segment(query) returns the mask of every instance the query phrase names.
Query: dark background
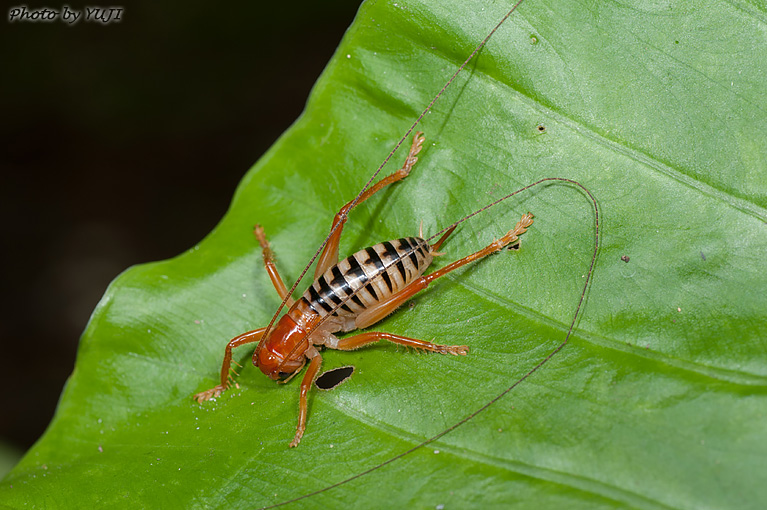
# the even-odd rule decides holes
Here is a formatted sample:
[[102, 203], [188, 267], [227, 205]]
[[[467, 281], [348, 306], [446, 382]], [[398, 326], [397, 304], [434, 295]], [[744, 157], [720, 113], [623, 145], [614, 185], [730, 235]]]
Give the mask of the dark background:
[[[224, 214], [237, 184], [246, 171], [301, 112], [309, 92], [356, 13], [358, 0], [300, 2], [244, 2], [240, 5], [185, 2], [125, 2], [121, 22], [105, 25], [81, 20], [72, 27], [61, 22], [9, 23], [5, 8], [0, 33], [0, 209], [2, 225], [2, 297], [0, 323], [0, 384], [2, 395], [0, 442], [23, 452], [39, 438], [52, 416], [65, 380], [73, 369], [79, 336], [109, 282], [130, 265], [171, 257], [193, 246], [213, 228]], [[64, 5], [84, 12], [85, 5], [65, 2], [26, 5], [61, 10]]]

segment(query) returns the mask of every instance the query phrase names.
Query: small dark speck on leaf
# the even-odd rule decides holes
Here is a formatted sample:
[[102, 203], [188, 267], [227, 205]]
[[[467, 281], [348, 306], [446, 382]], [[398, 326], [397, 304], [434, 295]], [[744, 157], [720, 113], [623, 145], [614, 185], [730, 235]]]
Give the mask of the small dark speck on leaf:
[[621, 260], [626, 263], [628, 263], [630, 261], [630, 257], [626, 255], [622, 255], [624, 256], [621, 256]]
[[701, 250], [700, 254], [703, 261], [706, 261], [706, 257], [704, 253]]
[[537, 130], [542, 133], [546, 132], [546, 128], [543, 124], [537, 126]]
[[318, 388], [322, 390], [329, 390], [336, 387], [348, 379], [354, 371], [354, 367], [352, 365], [329, 370], [320, 375], [316, 380], [315, 383]]

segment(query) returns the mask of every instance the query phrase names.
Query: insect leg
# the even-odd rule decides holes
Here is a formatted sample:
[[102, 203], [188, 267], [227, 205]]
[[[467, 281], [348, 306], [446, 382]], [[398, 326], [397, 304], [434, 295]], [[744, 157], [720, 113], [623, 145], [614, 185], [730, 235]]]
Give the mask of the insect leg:
[[307, 395], [310, 388], [319, 371], [322, 362], [322, 358], [318, 351], [313, 349], [314, 353], [308, 368], [303, 378], [301, 383], [299, 403], [299, 417], [295, 436], [289, 446], [296, 447], [301, 440], [305, 430], [308, 410]]
[[469, 349], [466, 345], [440, 345], [425, 341], [383, 332], [367, 332], [361, 334], [339, 340], [336, 348], [340, 350], [354, 350], [368, 344], [376, 342], [380, 340], [388, 340], [395, 343], [406, 346], [443, 354], [466, 355]]
[[232, 357], [232, 349], [249, 343], [259, 342], [266, 328], [261, 328], [240, 335], [231, 340], [227, 345], [221, 371], [221, 383], [218, 385], [206, 391], [198, 393], [194, 397], [199, 403], [218, 396], [230, 386], [230, 372]]
[[346, 204], [335, 216], [331, 229], [335, 227], [338, 223], [343, 223], [333, 234], [328, 241], [319, 259], [315, 272], [315, 279], [321, 275], [329, 268], [338, 262], [338, 252], [340, 239], [344, 224], [351, 209], [353, 204], [358, 205], [366, 200], [386, 186], [403, 179], [408, 176], [414, 165], [418, 160], [417, 155], [421, 150], [425, 139], [422, 132], [417, 132], [414, 137], [408, 156], [402, 168], [386, 177], [371, 187], [362, 194], [356, 202], [352, 201]]
[[[526, 213], [514, 228], [508, 232], [500, 239], [495, 241], [483, 249], [473, 254], [458, 260], [441, 269], [430, 274], [416, 279], [396, 294], [359, 314], [356, 319], [355, 324], [361, 330], [381, 320], [390, 314], [406, 301], [419, 292], [423, 290], [434, 280], [460, 267], [500, 250], [507, 245], [517, 240], [533, 222], [533, 217], [532, 213]], [[434, 246], [439, 246], [452, 231], [451, 229]]]
[[458, 268], [496, 252], [501, 250], [506, 246], [518, 240], [518, 236], [524, 233], [533, 222], [533, 215], [528, 211], [520, 220], [513, 229], [500, 238], [481, 250], [454, 262], [445, 267], [415, 281], [424, 280], [423, 288], [436, 279]]
[[[266, 238], [263, 227], [260, 225], [256, 225], [254, 229], [254, 234], [262, 249], [263, 258], [265, 267], [274, 286], [280, 297], [283, 299], [288, 295], [288, 291], [278, 272], [278, 271], [274, 262], [273, 253]], [[293, 299], [289, 297], [286, 302], [288, 307], [292, 306], [294, 303]]]

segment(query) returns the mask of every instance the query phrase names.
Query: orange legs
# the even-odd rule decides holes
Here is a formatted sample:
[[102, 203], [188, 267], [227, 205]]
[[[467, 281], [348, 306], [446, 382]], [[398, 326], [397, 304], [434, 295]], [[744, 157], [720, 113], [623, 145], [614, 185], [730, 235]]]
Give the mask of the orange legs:
[[483, 249], [452, 263], [447, 266], [416, 281], [423, 280], [422, 288], [426, 288], [432, 281], [458, 268], [496, 252], [501, 250], [506, 246], [518, 240], [518, 236], [524, 233], [533, 222], [533, 215], [529, 212], [521, 217], [520, 221], [516, 224], [515, 228], [506, 233], [506, 234]]
[[[500, 250], [519, 239], [518, 236], [525, 232], [533, 222], [533, 217], [532, 213], [526, 213], [520, 220], [515, 227], [503, 236], [483, 249], [456, 261], [441, 269], [415, 280], [399, 292], [391, 296], [387, 299], [359, 314], [355, 322], [357, 328], [361, 329], [371, 326], [387, 316], [409, 299], [419, 292], [423, 290], [434, 280], [456, 269]], [[469, 349], [465, 346], [445, 346], [385, 333], [370, 332], [339, 340], [336, 348], [343, 350], [351, 350], [382, 339], [386, 339], [400, 344], [446, 354], [465, 354]], [[452, 228], [432, 247], [437, 249], [452, 231]]]
[[308, 406], [307, 395], [316, 376], [319, 371], [322, 361], [321, 355], [314, 349], [315, 356], [312, 358], [308, 368], [302, 380], [300, 389], [299, 406], [299, 414], [297, 427], [295, 436], [289, 446], [294, 447], [298, 445], [305, 431], [308, 411]]
[[[278, 272], [273, 260], [273, 253], [266, 239], [263, 227], [256, 225], [254, 229], [254, 235], [258, 241], [262, 249], [262, 253], [265, 267], [274, 286], [279, 295], [283, 300], [288, 295], [288, 291]], [[292, 298], [288, 298], [286, 303], [288, 307], [292, 306], [294, 302]]]
[[[240, 335], [231, 340], [226, 346], [224, 358], [221, 371], [221, 383], [213, 388], [197, 394], [193, 397], [199, 402], [201, 402], [218, 396], [230, 387], [233, 381], [231, 374], [232, 350], [237, 347], [251, 343], [259, 343], [266, 328], [261, 328]], [[266, 238], [263, 227], [256, 225], [254, 229], [254, 234], [262, 249], [263, 258], [265, 267], [278, 294], [283, 300], [288, 294], [287, 289], [278, 272], [274, 262], [273, 253]], [[288, 306], [292, 306], [294, 302], [292, 298], [288, 298], [287, 302]]]
[[[386, 177], [365, 191], [360, 197], [355, 206], [359, 205], [386, 186], [394, 183], [407, 177], [415, 164], [418, 160], [417, 155], [421, 150], [425, 139], [422, 132], [416, 132], [407, 158], [402, 168]], [[339, 223], [342, 224], [333, 234], [328, 241], [321, 255], [317, 264], [314, 277], [317, 278], [321, 275], [329, 268], [338, 262], [338, 256], [339, 244], [343, 228], [343, 224], [347, 221], [347, 216], [352, 207], [353, 200], [340, 209], [336, 215], [332, 224], [331, 229]]]
[[465, 355], [468, 353], [468, 347], [464, 345], [456, 346], [441, 345], [407, 337], [381, 332], [367, 332], [354, 336], [340, 339], [336, 348], [340, 350], [353, 350], [381, 340], [388, 340], [395, 343], [409, 347], [425, 350], [442, 354]]
[[[390, 296], [387, 300], [383, 301], [359, 314], [355, 322], [357, 328], [361, 329], [371, 326], [389, 315], [406, 301], [425, 288], [434, 280], [456, 269], [500, 250], [504, 247], [518, 240], [518, 236], [525, 232], [533, 221], [532, 213], [526, 213], [520, 220], [515, 227], [502, 237], [481, 250], [456, 261], [441, 269], [415, 280], [399, 292]], [[449, 230], [433, 247], [438, 247], [453, 230]]]
[[221, 371], [221, 383], [213, 388], [199, 393], [194, 396], [195, 400], [201, 402], [218, 396], [230, 386], [233, 381], [230, 374], [232, 357], [232, 349], [249, 343], [255, 343], [259, 342], [266, 328], [261, 328], [240, 335], [231, 340], [227, 345]]

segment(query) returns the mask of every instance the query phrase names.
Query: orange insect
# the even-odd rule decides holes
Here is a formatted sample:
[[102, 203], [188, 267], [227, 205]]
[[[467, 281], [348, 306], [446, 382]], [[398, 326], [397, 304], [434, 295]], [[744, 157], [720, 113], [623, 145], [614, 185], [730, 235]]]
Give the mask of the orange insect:
[[232, 339], [226, 347], [221, 373], [221, 383], [194, 396], [198, 403], [218, 396], [232, 384], [230, 373], [233, 348], [250, 343], [260, 342], [253, 355], [253, 364], [274, 381], [286, 382], [298, 373], [308, 361], [309, 365], [301, 383], [298, 423], [291, 447], [298, 445], [305, 431], [307, 416], [307, 394], [321, 367], [320, 347], [344, 350], [353, 350], [383, 339], [406, 346], [442, 354], [467, 355], [468, 346], [443, 345], [383, 332], [368, 332], [340, 339], [333, 334], [366, 328], [380, 321], [436, 279], [460, 267], [498, 251], [517, 240], [533, 222], [533, 214], [526, 213], [512, 230], [483, 249], [428, 275], [423, 276], [438, 250], [455, 228], [455, 223], [432, 245], [420, 235], [383, 242], [360, 251], [338, 262], [338, 250], [342, 230], [351, 209], [383, 188], [408, 176], [417, 160], [424, 141], [423, 133], [417, 132], [403, 167], [385, 178], [340, 209], [334, 218], [331, 233], [317, 264], [313, 283], [299, 300], [293, 301], [274, 264], [273, 256], [262, 227], [257, 225], [254, 233], [262, 248], [265, 267], [277, 292], [290, 309], [271, 329], [267, 327], [247, 332]]

